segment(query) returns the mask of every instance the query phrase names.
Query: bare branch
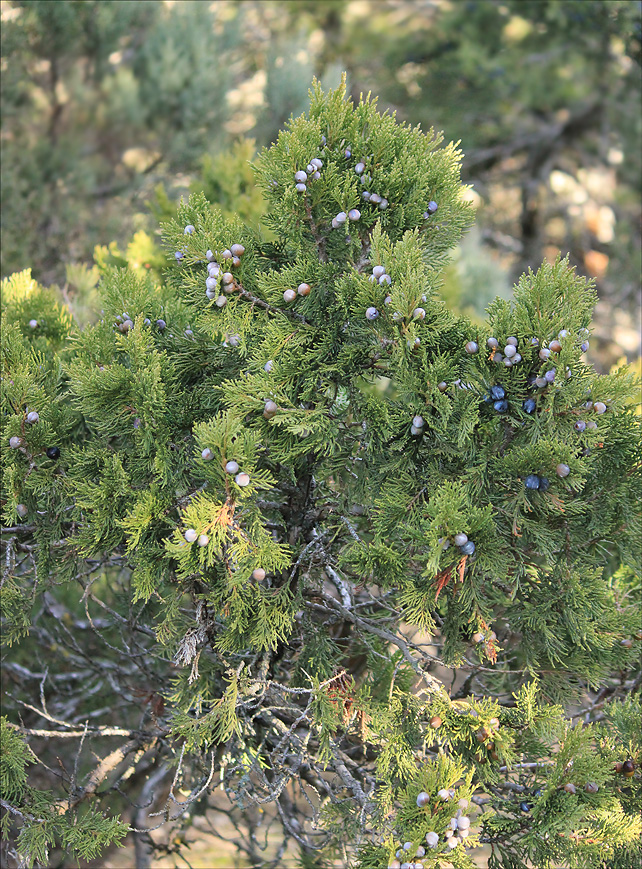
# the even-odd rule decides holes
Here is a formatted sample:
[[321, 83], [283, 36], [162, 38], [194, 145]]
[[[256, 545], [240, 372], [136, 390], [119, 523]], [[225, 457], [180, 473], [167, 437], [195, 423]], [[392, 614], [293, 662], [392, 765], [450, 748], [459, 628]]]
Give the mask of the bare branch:
[[32, 736], [36, 737], [65, 739], [82, 737], [86, 735], [90, 736], [113, 737], [126, 737], [131, 739], [139, 737], [155, 737], [161, 735], [160, 731], [155, 733], [143, 731], [135, 731], [114, 727], [107, 726], [68, 731], [56, 731], [41, 729], [28, 728], [17, 725], [11, 722], [6, 722], [8, 726], [26, 736]]

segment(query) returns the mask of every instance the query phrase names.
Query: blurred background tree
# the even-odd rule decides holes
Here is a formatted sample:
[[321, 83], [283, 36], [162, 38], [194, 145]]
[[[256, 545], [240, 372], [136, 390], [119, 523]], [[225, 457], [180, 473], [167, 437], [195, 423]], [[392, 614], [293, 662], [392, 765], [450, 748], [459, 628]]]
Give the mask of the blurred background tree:
[[640, 258], [640, 3], [629, 0], [504, 0], [296, 0], [238, 0], [159, 2], [2, 0], [2, 32], [2, 275], [31, 266], [38, 281], [59, 284], [88, 318], [84, 286], [70, 281], [68, 265], [91, 264], [93, 247], [113, 240], [125, 251], [135, 233], [145, 232], [149, 249], [159, 216], [171, 215], [181, 195], [197, 189], [251, 223], [260, 223], [261, 207], [247, 164], [255, 149], [270, 142], [284, 121], [304, 108], [312, 75], [335, 87], [344, 68], [354, 97], [371, 90], [403, 120], [444, 130], [447, 138], [463, 142], [463, 175], [478, 211], [476, 231], [462, 244], [443, 291], [452, 305], [478, 315], [495, 294], [508, 295], [516, 275], [563, 250], [579, 270], [598, 280], [597, 340], [591, 348], [592, 360], [605, 370], [621, 355], [637, 356]]

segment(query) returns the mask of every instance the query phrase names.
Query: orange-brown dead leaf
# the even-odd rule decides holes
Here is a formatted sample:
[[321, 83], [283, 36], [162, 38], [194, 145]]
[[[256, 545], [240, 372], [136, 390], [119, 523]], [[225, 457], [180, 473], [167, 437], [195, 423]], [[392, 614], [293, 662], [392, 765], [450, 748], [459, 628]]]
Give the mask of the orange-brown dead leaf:
[[222, 506], [212, 525], [216, 524], [228, 527], [232, 524], [235, 508], [234, 504], [227, 500]]
[[553, 505], [559, 509], [563, 514], [565, 511], [564, 506], [564, 502], [559, 497], [554, 494], [550, 494], [549, 499]]
[[437, 600], [441, 591], [448, 583], [451, 580], [453, 571], [452, 568], [448, 568], [437, 574], [436, 579], [437, 580], [436, 587], [436, 594], [435, 601]]
[[345, 673], [341, 673], [328, 684], [327, 692], [328, 697], [339, 713], [345, 726], [349, 723], [353, 714], [354, 701], [353, 697], [354, 685], [354, 678]]
[[487, 655], [490, 661], [494, 664], [497, 660], [497, 650], [495, 640], [489, 640], [486, 645], [486, 649]]

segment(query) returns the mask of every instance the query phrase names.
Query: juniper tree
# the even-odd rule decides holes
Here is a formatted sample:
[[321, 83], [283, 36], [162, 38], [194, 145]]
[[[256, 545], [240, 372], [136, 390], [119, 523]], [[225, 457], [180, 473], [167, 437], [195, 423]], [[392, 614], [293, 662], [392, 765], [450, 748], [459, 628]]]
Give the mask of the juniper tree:
[[438, 296], [443, 266], [472, 219], [459, 178], [460, 151], [432, 131], [400, 125], [367, 97], [354, 106], [341, 88], [325, 93], [314, 85], [309, 113], [291, 121], [254, 163], [272, 241], [193, 194], [162, 231], [168, 263], [162, 279], [99, 256], [103, 318], [79, 332], [65, 309], [24, 271], [4, 282], [2, 402], [5, 688], [2, 782], [6, 857], [42, 866], [55, 846], [83, 857], [107, 846], [133, 827], [139, 866], [148, 865], [152, 843], [146, 828], [163, 826], [166, 852], [178, 851], [193, 819], [213, 805], [236, 824], [238, 853], [252, 866], [285, 866], [294, 848], [303, 866], [473, 867], [479, 844], [491, 845], [490, 867], [631, 867], [640, 856], [639, 601], [639, 444], [634, 381], [625, 369], [600, 377], [584, 362], [595, 292], [561, 258], [521, 277], [511, 301], [495, 300], [482, 327], [450, 312]]

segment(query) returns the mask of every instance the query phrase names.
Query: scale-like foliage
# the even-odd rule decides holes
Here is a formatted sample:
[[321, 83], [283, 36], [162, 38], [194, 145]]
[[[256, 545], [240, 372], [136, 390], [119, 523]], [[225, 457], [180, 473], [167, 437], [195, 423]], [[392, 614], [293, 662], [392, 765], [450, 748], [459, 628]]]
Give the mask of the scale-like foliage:
[[[114, 251], [98, 251], [104, 319], [76, 334], [63, 309], [44, 310], [48, 295], [25, 274], [8, 281], [3, 379], [4, 520], [9, 531], [3, 600], [7, 640], [16, 644], [27, 631], [92, 674], [126, 696], [117, 734], [131, 736], [123, 755], [109, 754], [114, 769], [131, 753], [134, 768], [150, 750], [177, 767], [171, 788], [192, 776], [184, 818], [218, 781], [258, 842], [249, 809], [275, 801], [286, 839], [365, 869], [395, 866], [419, 853], [425, 867], [473, 867], [478, 843], [491, 844], [493, 866], [623, 866], [624, 855], [639, 855], [640, 745], [628, 692], [640, 650], [633, 603], [640, 597], [635, 572], [641, 544], [639, 422], [631, 402], [636, 383], [624, 369], [600, 378], [583, 359], [595, 292], [560, 258], [521, 278], [512, 301], [494, 301], [482, 326], [448, 312], [438, 293], [444, 261], [471, 221], [459, 181], [459, 151], [436, 135], [400, 125], [367, 97], [354, 107], [341, 88], [327, 93], [314, 86], [309, 114], [293, 120], [256, 162], [271, 240], [194, 194], [162, 228], [170, 267], [161, 275], [119, 262]], [[74, 836], [57, 827], [60, 842], [85, 858], [95, 854], [84, 833], [106, 828], [94, 809], [77, 817]], [[49, 835], [22, 814], [22, 842], [37, 860], [45, 853]], [[590, 690], [586, 721], [565, 719], [564, 705]], [[609, 728], [590, 720], [610, 692]], [[98, 646], [86, 659], [80, 634], [91, 627]], [[21, 594], [35, 606], [28, 618], [19, 604]], [[252, 845], [255, 865], [272, 864]], [[87, 739], [111, 734], [92, 725]], [[75, 601], [67, 579], [83, 590]]]

